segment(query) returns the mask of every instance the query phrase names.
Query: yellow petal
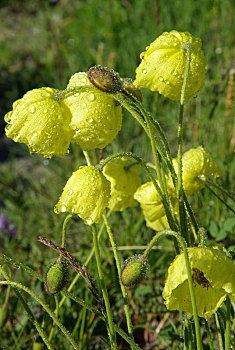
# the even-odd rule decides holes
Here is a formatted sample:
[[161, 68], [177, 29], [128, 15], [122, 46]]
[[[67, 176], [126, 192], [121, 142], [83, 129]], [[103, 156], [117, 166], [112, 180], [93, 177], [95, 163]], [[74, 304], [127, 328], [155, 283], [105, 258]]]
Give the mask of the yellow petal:
[[66, 212], [76, 214], [84, 220], [87, 225], [91, 225], [100, 221], [102, 215], [104, 214], [110, 198], [110, 183], [100, 171], [93, 166], [83, 166], [74, 172], [65, 185], [63, 192], [55, 208], [55, 213]]
[[206, 70], [206, 61], [202, 50], [201, 49], [201, 40], [186, 32], [170, 31], [172, 32], [165, 32], [147, 47], [145, 52], [141, 54], [142, 61], [136, 70], [136, 79], [134, 83], [138, 88], [148, 88], [153, 91], [157, 91], [161, 94], [175, 101], [180, 100], [181, 91], [184, 78], [184, 75], [187, 58], [185, 47], [187, 41], [191, 46], [191, 56], [190, 69], [186, 91], [186, 100], [190, 100], [192, 97], [197, 96], [198, 91], [202, 88]]
[[35, 152], [43, 154], [45, 157], [50, 158], [54, 155], [62, 157], [67, 152], [73, 133], [73, 132], [69, 125], [71, 118], [70, 112], [63, 102], [55, 100], [55, 95], [59, 90], [47, 87], [39, 88], [27, 92], [22, 99], [18, 100], [13, 103], [13, 110], [5, 115], [5, 120], [8, 124], [6, 128], [6, 136], [17, 142], [25, 143], [31, 152]]
[[[72, 141], [79, 144], [83, 150], [88, 150], [96, 148], [103, 148], [110, 143], [114, 139], [121, 128], [122, 118], [122, 111], [121, 106], [117, 106], [114, 99], [106, 93], [96, 89], [91, 91], [82, 91], [69, 95], [64, 98], [64, 102], [71, 112], [72, 116], [70, 126], [74, 131], [74, 135]], [[88, 78], [87, 73], [83, 72], [74, 74], [71, 78], [67, 87], [68, 88], [83, 86], [93, 86]]]

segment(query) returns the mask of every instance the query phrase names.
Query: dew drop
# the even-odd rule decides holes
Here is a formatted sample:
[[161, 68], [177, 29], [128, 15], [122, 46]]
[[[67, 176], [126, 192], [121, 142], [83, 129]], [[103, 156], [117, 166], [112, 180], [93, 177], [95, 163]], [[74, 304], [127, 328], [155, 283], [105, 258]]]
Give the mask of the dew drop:
[[164, 80], [162, 76], [160, 76], [159, 79], [162, 83]]
[[66, 206], [62, 206], [61, 208], [61, 212], [66, 212], [67, 209]]
[[29, 106], [28, 110], [30, 113], [34, 113], [36, 110], [35, 106]]
[[37, 132], [34, 132], [33, 135], [35, 137], [38, 135]]
[[92, 223], [92, 219], [90, 218], [89, 217], [86, 221], [88, 225], [91, 225]]
[[86, 97], [88, 101], [94, 101], [95, 99], [95, 95], [93, 93], [89, 93]]
[[143, 73], [145, 74], [147, 71], [146, 69], [143, 69], [142, 72]]

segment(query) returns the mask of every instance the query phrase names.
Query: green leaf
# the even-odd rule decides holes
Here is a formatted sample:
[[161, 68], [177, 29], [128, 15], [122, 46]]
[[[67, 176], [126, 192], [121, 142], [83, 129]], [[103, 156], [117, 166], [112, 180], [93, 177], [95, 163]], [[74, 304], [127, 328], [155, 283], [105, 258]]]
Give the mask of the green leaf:
[[231, 217], [225, 221], [223, 226], [224, 230], [229, 231], [234, 227], [235, 227], [235, 217]]
[[218, 235], [218, 229], [215, 223], [213, 222], [211, 222], [209, 228], [209, 232], [212, 237], [216, 238]]
[[216, 241], [220, 241], [224, 240], [227, 236], [228, 232], [224, 230], [220, 230], [219, 234], [216, 236]]

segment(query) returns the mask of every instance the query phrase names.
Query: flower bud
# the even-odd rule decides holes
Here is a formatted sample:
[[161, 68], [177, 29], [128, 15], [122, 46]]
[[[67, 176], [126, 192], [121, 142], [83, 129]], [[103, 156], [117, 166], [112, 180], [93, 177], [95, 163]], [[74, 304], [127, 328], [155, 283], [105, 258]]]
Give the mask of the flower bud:
[[203, 52], [201, 48], [201, 40], [186, 32], [180, 32], [173, 30], [174, 31], [164, 33], [160, 36], [146, 48], [146, 51], [141, 54], [142, 61], [136, 70], [136, 79], [134, 83], [137, 88], [148, 88], [153, 91], [157, 91], [161, 94], [175, 101], [180, 100], [181, 93], [187, 59], [187, 44], [191, 45], [191, 57], [190, 68], [186, 90], [185, 100], [190, 100], [195, 97], [203, 85], [206, 71], [206, 60]]
[[111, 186], [109, 181], [105, 177], [98, 169], [93, 166], [83, 166], [74, 172], [65, 185], [63, 192], [55, 208], [56, 213], [62, 212], [67, 212], [75, 214], [82, 218], [87, 225], [91, 225], [100, 221], [101, 217], [105, 212], [105, 210], [108, 205], [110, 197], [110, 190]]
[[124, 158], [119, 158], [114, 160], [107, 163], [103, 169], [103, 173], [108, 180], [110, 181], [111, 185], [111, 197], [109, 203], [109, 208], [114, 211], [122, 211], [128, 207], [132, 207], [137, 205], [137, 203], [133, 196], [135, 192], [140, 185], [141, 181], [138, 175], [139, 168], [139, 164], [132, 165], [133, 162], [131, 160]]
[[135, 255], [135, 256], [128, 258], [124, 263], [121, 274], [121, 281], [124, 286], [129, 288], [133, 288], [138, 286], [146, 277], [147, 270], [149, 269], [149, 266], [145, 256], [143, 255]]
[[47, 87], [36, 89], [27, 92], [22, 99], [18, 100], [13, 103], [13, 110], [6, 114], [5, 120], [8, 124], [6, 128], [6, 136], [17, 142], [25, 143], [31, 152], [36, 152], [42, 154], [47, 158], [50, 158], [54, 155], [63, 157], [68, 150], [68, 149], [73, 133], [72, 129], [68, 126], [71, 120], [71, 116], [70, 112], [63, 102], [55, 100], [55, 94], [59, 92], [59, 90]]
[[[152, 182], [147, 182], [139, 187], [135, 193], [134, 197], [140, 204], [146, 221], [146, 225], [151, 228], [155, 230], [159, 231], [166, 228], [169, 228], [169, 226], [164, 207], [158, 194], [157, 191]], [[176, 203], [176, 199], [174, 196], [174, 191], [168, 191], [171, 199], [172, 204], [174, 205], [175, 215], [178, 216], [178, 208]]]
[[68, 265], [65, 261], [59, 258], [54, 264], [50, 266], [46, 274], [46, 288], [49, 294], [56, 294], [60, 292], [66, 285], [68, 281], [69, 277]]
[[123, 81], [123, 86], [124, 90], [125, 90], [136, 97], [141, 103], [142, 100], [142, 94], [140, 90], [141, 89], [139, 89], [133, 84], [133, 80], [130, 78], [124, 78]]
[[[96, 148], [103, 148], [113, 141], [121, 127], [122, 121], [122, 110], [121, 105], [117, 106], [114, 99], [109, 95], [104, 93], [97, 89], [89, 90], [80, 91], [76, 93], [67, 95], [63, 101], [69, 109], [72, 115], [70, 126], [74, 130], [74, 135], [72, 139], [72, 142], [78, 143], [83, 150], [87, 151]], [[85, 72], [75, 73], [71, 78], [67, 87], [68, 89], [83, 86], [92, 86]]]
[[8, 309], [6, 304], [2, 304], [4, 305], [0, 307], [0, 328], [1, 330], [4, 326], [7, 320], [8, 316]]
[[[193, 148], [183, 154], [182, 159], [182, 176], [183, 186], [184, 190], [187, 195], [191, 195], [205, 187], [205, 182], [207, 177], [218, 177], [220, 174], [220, 170], [217, 164], [210, 155], [202, 146], [198, 146], [197, 148]], [[178, 171], [178, 163], [177, 159], [173, 159], [173, 165], [177, 174]], [[168, 180], [168, 186], [173, 190], [174, 187], [171, 179]]]
[[123, 83], [121, 79], [120, 78], [119, 74], [112, 69], [107, 68], [100, 65], [92, 67], [91, 67], [88, 72], [88, 77], [91, 83], [99, 89], [104, 92], [111, 93], [116, 93], [121, 91], [123, 87]]

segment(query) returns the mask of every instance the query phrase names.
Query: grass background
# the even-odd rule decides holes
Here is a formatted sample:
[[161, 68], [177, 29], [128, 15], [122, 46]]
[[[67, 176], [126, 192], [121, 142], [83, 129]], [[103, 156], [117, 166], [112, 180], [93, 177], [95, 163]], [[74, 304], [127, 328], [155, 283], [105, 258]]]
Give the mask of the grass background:
[[[56, 158], [48, 161], [39, 155], [30, 156], [26, 146], [15, 143], [4, 136], [4, 116], [12, 107], [12, 103], [30, 89], [47, 86], [64, 89], [71, 75], [80, 71], [87, 71], [91, 65], [100, 64], [113, 68], [123, 77], [135, 78], [135, 70], [140, 61], [139, 56], [146, 46], [163, 32], [172, 30], [187, 31], [201, 39], [208, 66], [205, 83], [198, 97], [186, 105], [185, 114], [184, 151], [202, 144], [218, 162], [222, 170], [221, 184], [229, 191], [233, 191], [235, 167], [234, 154], [234, 97], [228, 98], [229, 75], [235, 67], [234, 28], [233, 24], [235, 5], [234, 1], [206, 0], [202, 1], [126, 0], [36, 1], [1, 0], [0, 5], [0, 53], [0, 115], [0, 213], [6, 213], [8, 218], [17, 228], [17, 235], [10, 242], [7, 233], [1, 236], [0, 250], [44, 274], [56, 255], [53, 251], [37, 243], [37, 236], [41, 235], [60, 243], [61, 227], [64, 217], [54, 214], [53, 210], [67, 178], [84, 162], [81, 150], [72, 144], [70, 154], [62, 159]], [[168, 314], [161, 296], [166, 270], [174, 256], [171, 242], [166, 240], [150, 255], [151, 270], [147, 281], [130, 294], [136, 340], [143, 349], [181, 349], [182, 331], [180, 325], [183, 317], [177, 313]], [[212, 246], [218, 244], [231, 249], [235, 247], [234, 238], [235, 222], [234, 215], [205, 189], [190, 199], [200, 225], [206, 228]], [[91, 323], [91, 314], [86, 314], [68, 299], [65, 308], [61, 312], [60, 318], [78, 341], [83, 342], [82, 349], [105, 349], [103, 338], [106, 334], [102, 323], [95, 319]], [[3, 349], [31, 349], [40, 339], [36, 337], [36, 331], [30, 326], [20, 304], [12, 293], [8, 321], [0, 334], [0, 344]], [[146, 245], [154, 233], [147, 228], [139, 208], [131, 208], [121, 213], [113, 213], [110, 220], [119, 246]], [[178, 104], [144, 89], [143, 94], [143, 104], [162, 125], [174, 156], [176, 149]], [[135, 152], [147, 161], [151, 161], [151, 153], [146, 137], [133, 119], [124, 111], [123, 127], [116, 139], [104, 151], [105, 156], [115, 152], [124, 151]], [[104, 236], [102, 243], [102, 254], [107, 282], [115, 317], [125, 329], [118, 283], [109, 244]], [[92, 236], [89, 228], [75, 219], [68, 228], [68, 251], [84, 262], [89, 253], [92, 245]], [[44, 298], [53, 308], [54, 300], [45, 293], [43, 286], [20, 270], [12, 269], [12, 278], [30, 286]], [[28, 297], [29, 304], [39, 320], [50, 327], [48, 318], [34, 301]], [[89, 298], [84, 283], [80, 284], [72, 291], [80, 297]], [[71, 349], [59, 333], [54, 340], [59, 349]], [[119, 253], [122, 259], [142, 251], [128, 249]], [[95, 261], [91, 261], [89, 269], [96, 279]], [[128, 349], [127, 345], [120, 340], [120, 349]], [[4, 302], [5, 290], [0, 297], [0, 305]], [[155, 329], [162, 324], [160, 333], [156, 335]], [[86, 324], [83, 332], [81, 325], [82, 319]], [[211, 326], [214, 332], [216, 328], [212, 319]]]

